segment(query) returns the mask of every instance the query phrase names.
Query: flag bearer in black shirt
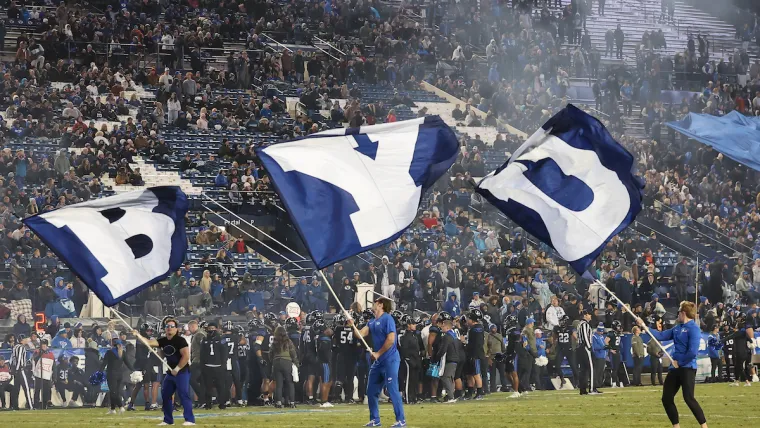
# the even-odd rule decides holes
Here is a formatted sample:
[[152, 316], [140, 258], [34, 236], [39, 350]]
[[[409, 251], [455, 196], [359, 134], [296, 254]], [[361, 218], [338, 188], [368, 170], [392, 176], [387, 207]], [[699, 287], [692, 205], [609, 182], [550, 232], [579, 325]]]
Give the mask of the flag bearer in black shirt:
[[[160, 348], [160, 354], [165, 358], [168, 368], [161, 387], [162, 403], [162, 408], [164, 415], [163, 422], [170, 425], [174, 423], [173, 413], [173, 394], [177, 392], [182, 405], [185, 422], [183, 425], [195, 425], [195, 420], [193, 412], [193, 403], [190, 386], [190, 372], [189, 368], [190, 358], [190, 350], [186, 340], [179, 334], [177, 321], [172, 318], [165, 318], [164, 322], [165, 336], [158, 339], [149, 341], [149, 346]], [[134, 331], [135, 335], [139, 336], [138, 332]]]

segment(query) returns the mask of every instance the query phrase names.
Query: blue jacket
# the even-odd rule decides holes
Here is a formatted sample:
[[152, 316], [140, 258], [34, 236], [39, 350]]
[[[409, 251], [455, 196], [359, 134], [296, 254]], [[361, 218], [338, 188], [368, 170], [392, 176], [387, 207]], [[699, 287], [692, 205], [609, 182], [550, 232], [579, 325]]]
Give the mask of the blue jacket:
[[[456, 300], [456, 293], [452, 292], [448, 294], [448, 298], [444, 305], [444, 310], [454, 317], [461, 315], [461, 311], [460, 304], [458, 300]], [[453, 295], [455, 298], [454, 300], [450, 300]]]
[[539, 357], [544, 356], [542, 357], [547, 357], [546, 351], [546, 347], [545, 343], [544, 338], [536, 338], [536, 343], [537, 353]]
[[594, 358], [606, 359], [608, 351], [604, 348], [606, 348], [605, 340], [606, 336], [593, 333], [593, 340], [592, 338], [593, 345], [592, 349]]
[[708, 338], [708, 342], [707, 346], [708, 356], [711, 358], [720, 358], [721, 350], [723, 348], [723, 344], [717, 334], [710, 334]]
[[54, 339], [52, 341], [51, 346], [54, 348], [67, 349], [72, 347], [71, 342], [66, 338], [59, 336], [61, 335], [56, 335]]
[[55, 286], [54, 291], [59, 299], [70, 299], [73, 295], [73, 289], [66, 288], [65, 283], [63, 277], [55, 277]]
[[[679, 367], [684, 367], [693, 369], [697, 369], [697, 364], [696, 359], [700, 344], [701, 338], [701, 333], [700, 329], [693, 320], [683, 324], [679, 324], [668, 330], [660, 332], [652, 329], [651, 333], [657, 340], [662, 341], [673, 340], [674, 344], [674, 350], [671, 354], [672, 358], [678, 363]], [[672, 365], [670, 371], [675, 369]]]

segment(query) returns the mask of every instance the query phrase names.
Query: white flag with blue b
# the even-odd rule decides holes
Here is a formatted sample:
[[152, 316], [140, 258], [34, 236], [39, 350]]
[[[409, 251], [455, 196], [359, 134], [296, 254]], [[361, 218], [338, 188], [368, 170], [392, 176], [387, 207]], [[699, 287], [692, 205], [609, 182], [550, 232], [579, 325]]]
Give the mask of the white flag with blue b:
[[186, 195], [175, 185], [149, 188], [76, 204], [27, 218], [22, 220], [106, 305], [112, 306], [147, 287], [161, 280], [180, 267], [187, 251], [187, 242], [184, 217], [189, 207]]
[[590, 266], [609, 240], [628, 226], [641, 209], [643, 182], [632, 172], [634, 161], [633, 156], [615, 140], [598, 120], [569, 104], [548, 121], [526, 141], [504, 165], [486, 177], [478, 184], [476, 191], [528, 232], [552, 247], [578, 272], [583, 272]]

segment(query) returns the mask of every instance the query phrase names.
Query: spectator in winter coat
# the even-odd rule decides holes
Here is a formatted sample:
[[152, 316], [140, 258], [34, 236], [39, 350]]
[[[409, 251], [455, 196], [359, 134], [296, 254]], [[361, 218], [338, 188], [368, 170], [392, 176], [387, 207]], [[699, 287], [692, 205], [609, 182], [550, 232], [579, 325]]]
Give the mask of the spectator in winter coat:
[[461, 315], [461, 309], [459, 301], [458, 301], [456, 293], [452, 292], [449, 292], [447, 301], [444, 305], [444, 310], [454, 317]]
[[60, 349], [67, 349], [72, 348], [71, 342], [68, 340], [67, 333], [65, 329], [61, 329], [52, 340], [52, 347]]
[[658, 316], [662, 317], [666, 312], [663, 306], [659, 301], [659, 297], [657, 294], [653, 294], [650, 302], [646, 304], [645, 315], [654, 314]]
[[17, 321], [13, 328], [13, 335], [17, 337], [22, 334], [26, 337], [29, 337], [31, 333], [31, 326], [27, 322], [25, 315], [19, 314], [17, 317]]
[[71, 299], [74, 293], [73, 290], [73, 286], [71, 283], [67, 284], [64, 281], [63, 277], [56, 277], [55, 280], [56, 285], [54, 290], [56, 295], [59, 299]]

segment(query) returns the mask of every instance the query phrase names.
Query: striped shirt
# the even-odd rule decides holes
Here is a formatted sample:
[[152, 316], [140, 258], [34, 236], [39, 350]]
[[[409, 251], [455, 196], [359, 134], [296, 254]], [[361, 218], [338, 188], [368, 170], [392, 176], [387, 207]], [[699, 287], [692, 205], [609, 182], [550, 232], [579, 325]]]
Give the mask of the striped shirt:
[[587, 321], [583, 320], [578, 324], [577, 330], [578, 334], [579, 344], [589, 350], [592, 348], [592, 341], [593, 339], [592, 334], [592, 330], [590, 325]]
[[24, 345], [18, 344], [14, 346], [12, 353], [11, 366], [11, 371], [17, 372], [23, 370], [27, 367], [29, 361], [28, 354], [28, 348]]

